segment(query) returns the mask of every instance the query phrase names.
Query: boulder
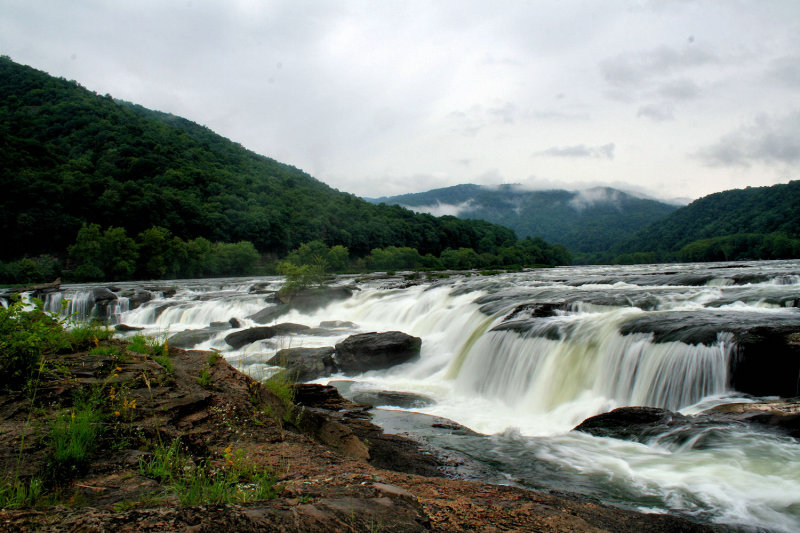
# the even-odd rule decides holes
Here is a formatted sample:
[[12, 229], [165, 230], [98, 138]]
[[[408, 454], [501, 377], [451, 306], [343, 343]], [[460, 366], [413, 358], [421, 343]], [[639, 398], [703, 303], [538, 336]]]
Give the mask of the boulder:
[[132, 310], [153, 299], [153, 295], [148, 291], [138, 288], [133, 289], [127, 289], [118, 291], [118, 296], [123, 297], [128, 299], [129, 310]]
[[336, 373], [338, 369], [333, 359], [333, 355], [335, 351], [333, 347], [313, 348], [300, 348], [281, 349], [272, 358], [268, 360], [267, 364], [284, 367], [295, 381], [304, 382]]
[[333, 320], [329, 321], [321, 321], [318, 328], [337, 329], [354, 329], [358, 327], [355, 323], [348, 321]]
[[729, 374], [730, 383], [733, 389], [756, 396], [778, 396], [788, 398], [800, 395], [800, 331], [800, 326], [773, 325], [756, 327], [735, 336], [736, 354], [732, 359]]
[[306, 289], [291, 293], [287, 295], [279, 295], [281, 301], [295, 309], [304, 312], [310, 312], [321, 308], [334, 301], [346, 299], [352, 296], [353, 292], [352, 288], [344, 286], [338, 286], [334, 287], [325, 287], [313, 289]]
[[651, 407], [623, 407], [587, 419], [577, 426], [573, 430], [582, 432], [601, 437], [611, 437], [621, 439], [642, 441], [653, 435], [662, 433], [673, 427], [686, 425], [690, 420], [683, 415], [663, 409]]
[[715, 418], [730, 419], [753, 423], [777, 429], [795, 438], [800, 438], [800, 398], [765, 400], [756, 402], [723, 404], [702, 412], [701, 415]]
[[225, 341], [235, 349], [238, 349], [253, 342], [260, 340], [274, 337], [276, 334], [274, 328], [267, 326], [261, 326], [231, 333], [225, 337]]
[[236, 350], [246, 345], [256, 341], [271, 338], [275, 336], [291, 334], [310, 329], [308, 326], [290, 323], [284, 323], [273, 326], [265, 326], [255, 327], [231, 333], [224, 338], [226, 342]]
[[419, 358], [421, 346], [421, 339], [396, 331], [379, 333], [371, 332], [351, 336], [336, 345], [336, 362], [343, 373], [350, 374], [357, 374], [372, 370], [384, 369]]
[[284, 335], [305, 332], [311, 329], [310, 327], [305, 325], [292, 323], [283, 323], [272, 326], [275, 331], [277, 335]]
[[180, 348], [189, 349], [193, 348], [197, 345], [210, 339], [220, 332], [230, 329], [230, 326], [225, 322], [220, 324], [212, 325], [206, 328], [198, 329], [188, 329], [174, 334], [168, 337], [167, 341], [170, 346], [174, 346]]
[[260, 324], [266, 324], [293, 310], [297, 310], [304, 313], [312, 312], [325, 306], [334, 301], [345, 299], [352, 296], [353, 288], [341, 286], [339, 287], [325, 287], [314, 289], [306, 289], [285, 295], [276, 294], [274, 298], [268, 298], [267, 301], [273, 304], [247, 317], [249, 319]]
[[392, 406], [407, 409], [414, 409], [423, 408], [434, 404], [436, 402], [432, 398], [419, 394], [407, 392], [383, 390], [385, 391], [357, 391], [353, 393], [351, 398], [354, 402], [376, 406]]
[[246, 317], [248, 319], [259, 324], [266, 324], [274, 320], [280, 316], [290, 311], [289, 305], [281, 304], [276, 305], [270, 305], [257, 312]]
[[144, 329], [144, 327], [130, 326], [131, 325], [122, 324], [118, 324], [115, 326], [115, 330], [121, 332], [140, 331]]
[[92, 289], [92, 298], [94, 303], [93, 312], [94, 316], [99, 320], [104, 321], [108, 319], [108, 309], [112, 302], [116, 302], [118, 299], [117, 295], [105, 287], [96, 287]]

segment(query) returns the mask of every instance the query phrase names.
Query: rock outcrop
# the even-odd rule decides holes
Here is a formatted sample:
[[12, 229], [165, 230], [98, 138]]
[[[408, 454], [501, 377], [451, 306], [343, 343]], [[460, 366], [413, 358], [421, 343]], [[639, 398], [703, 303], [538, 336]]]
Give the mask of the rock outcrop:
[[293, 380], [300, 382], [309, 381], [321, 377], [327, 377], [337, 372], [338, 368], [335, 363], [333, 357], [335, 349], [331, 347], [315, 348], [307, 348], [300, 347], [279, 350], [276, 355], [268, 360], [267, 364], [286, 368]]
[[336, 345], [336, 362], [342, 372], [353, 375], [372, 370], [383, 369], [417, 359], [420, 355], [421, 339], [396, 331], [379, 333], [365, 333], [351, 336]]

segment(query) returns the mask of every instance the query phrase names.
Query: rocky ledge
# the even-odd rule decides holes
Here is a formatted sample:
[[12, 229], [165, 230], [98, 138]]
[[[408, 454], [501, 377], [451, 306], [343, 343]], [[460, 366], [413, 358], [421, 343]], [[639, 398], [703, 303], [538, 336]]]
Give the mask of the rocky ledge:
[[[609, 507], [575, 497], [440, 477], [446, 466], [437, 454], [408, 438], [384, 434], [370, 419], [366, 406], [344, 400], [332, 386], [302, 385], [295, 388], [259, 384], [212, 353], [169, 348], [167, 353], [137, 353], [121, 341], [110, 341], [89, 353], [66, 354], [46, 360], [49, 370], [31, 398], [30, 391], [0, 393], [0, 470], [24, 483], [50, 469], [54, 463], [50, 449], [55, 431], [47, 420], [74, 420], [86, 398], [93, 398], [104, 412], [94, 423], [101, 425], [89, 458], [54, 476], [36, 506], [0, 509], [0, 528], [6, 531], [375, 531], [609, 531], [623, 532], [710, 531], [709, 527], [669, 516], [643, 514]], [[205, 467], [212, 477], [245, 460], [250, 472], [270, 472], [274, 483], [268, 496], [226, 504], [213, 497], [202, 503], [186, 504], [173, 478]], [[169, 476], [145, 470], [167, 443], [179, 443], [183, 469]], [[237, 490], [247, 491], [250, 485], [234, 480]]]

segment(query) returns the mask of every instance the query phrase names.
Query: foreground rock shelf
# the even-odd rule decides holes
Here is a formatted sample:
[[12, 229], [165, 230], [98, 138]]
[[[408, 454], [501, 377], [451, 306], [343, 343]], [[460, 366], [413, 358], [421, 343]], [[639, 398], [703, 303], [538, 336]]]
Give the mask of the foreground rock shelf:
[[[169, 348], [169, 369], [150, 356], [131, 352], [125, 343], [110, 341], [118, 357], [82, 353], [59, 356], [54, 374], [41, 384], [36, 401], [38, 418], [46, 418], [70, 407], [79, 391], [91, 388], [113, 396], [116, 403], [123, 390], [128, 407], [135, 401], [135, 407], [111, 419], [91, 462], [84, 466], [60, 489], [61, 500], [32, 508], [0, 510], [2, 529], [9, 531], [498, 531], [712, 531], [709, 527], [671, 516], [644, 514], [605, 506], [573, 496], [542, 493], [519, 488], [444, 478], [448, 462], [435, 451], [413, 440], [385, 433], [370, 421], [368, 406], [344, 400], [332, 386], [297, 385], [293, 405], [209, 353]], [[277, 475], [276, 498], [239, 504], [181, 505], [169, 487], [140, 474], [139, 461], [151, 457], [148, 443], [178, 439], [193, 463], [224, 464], [234, 452]], [[17, 468], [18, 453], [23, 451], [18, 473], [24, 480], [42, 469], [46, 462], [43, 441], [47, 431], [33, 431], [28, 421], [30, 398], [24, 393], [0, 394], [0, 466], [6, 474]], [[205, 370], [209, 380], [199, 379]]]

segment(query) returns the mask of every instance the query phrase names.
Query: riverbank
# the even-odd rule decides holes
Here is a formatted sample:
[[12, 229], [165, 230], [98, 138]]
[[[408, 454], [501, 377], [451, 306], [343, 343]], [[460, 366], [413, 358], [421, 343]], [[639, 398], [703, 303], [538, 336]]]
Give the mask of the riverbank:
[[[8, 531], [264, 531], [462, 531], [473, 530], [600, 531], [706, 531], [711, 529], [676, 517], [644, 514], [609, 507], [568, 495], [529, 491], [519, 488], [435, 477], [446, 471], [446, 461], [407, 438], [385, 435], [371, 423], [364, 407], [342, 399], [332, 387], [300, 386], [297, 390], [280, 381], [265, 386], [244, 375], [212, 352], [179, 349], [154, 343], [138, 347], [118, 340], [98, 341], [90, 351], [45, 356], [44, 372], [36, 389], [0, 394], [0, 469], [31, 497], [36, 485], [40, 493], [26, 501], [24, 493], [0, 511], [0, 523]], [[88, 423], [95, 428], [85, 459], [57, 462], [53, 450], [61, 427], [71, 434], [91, 403], [98, 417]]]

